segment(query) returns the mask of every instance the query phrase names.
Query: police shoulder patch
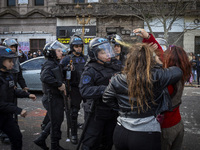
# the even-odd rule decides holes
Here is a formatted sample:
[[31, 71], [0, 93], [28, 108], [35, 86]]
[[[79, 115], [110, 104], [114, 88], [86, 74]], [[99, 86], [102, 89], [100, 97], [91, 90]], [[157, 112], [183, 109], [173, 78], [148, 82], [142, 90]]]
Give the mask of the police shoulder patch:
[[82, 83], [85, 84], [89, 83], [91, 81], [91, 77], [88, 75], [84, 75], [83, 78]]

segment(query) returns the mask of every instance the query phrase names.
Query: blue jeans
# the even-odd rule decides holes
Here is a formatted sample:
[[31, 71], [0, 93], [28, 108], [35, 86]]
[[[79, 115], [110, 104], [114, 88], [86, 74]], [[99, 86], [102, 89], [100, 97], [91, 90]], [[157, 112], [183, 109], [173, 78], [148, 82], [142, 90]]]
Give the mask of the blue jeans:
[[192, 69], [193, 79], [196, 83], [197, 80], [197, 70]]

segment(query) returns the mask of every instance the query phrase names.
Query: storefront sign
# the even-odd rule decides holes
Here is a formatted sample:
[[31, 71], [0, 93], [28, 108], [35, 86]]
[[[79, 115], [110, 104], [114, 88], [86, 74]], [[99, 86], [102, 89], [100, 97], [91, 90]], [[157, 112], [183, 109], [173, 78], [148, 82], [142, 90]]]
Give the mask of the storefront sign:
[[[57, 29], [57, 38], [63, 37], [63, 33], [61, 36], [60, 32], [61, 34], [60, 30], [65, 30], [67, 34], [66, 33], [66, 38], [69, 38], [75, 34], [75, 33], [80, 34], [82, 33], [82, 27], [80, 26], [58, 26]], [[85, 34], [83, 35], [88, 36], [96, 36], [96, 26], [85, 26]]]
[[[65, 44], [69, 44], [70, 40], [70, 38], [58, 38], [57, 40], [62, 43]], [[88, 44], [90, 40], [94, 39], [92, 38], [85, 38], [84, 41], [85, 44]]]

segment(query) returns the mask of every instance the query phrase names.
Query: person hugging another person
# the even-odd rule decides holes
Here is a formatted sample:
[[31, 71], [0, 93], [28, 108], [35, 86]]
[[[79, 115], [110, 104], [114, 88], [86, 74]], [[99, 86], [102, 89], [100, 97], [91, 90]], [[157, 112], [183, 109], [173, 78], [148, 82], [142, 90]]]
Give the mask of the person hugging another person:
[[[168, 85], [177, 83], [182, 77], [182, 72], [180, 68], [176, 67], [171, 67], [164, 69], [159, 64], [158, 66], [153, 55], [153, 50], [148, 44], [144, 43], [142, 44], [136, 44], [130, 47], [130, 51], [127, 57], [124, 70], [120, 73], [112, 77], [109, 84], [104, 92], [103, 98], [103, 102], [107, 104], [111, 108], [119, 113], [119, 117], [117, 119], [117, 124], [114, 131], [113, 140], [116, 150], [157, 150], [161, 150], [161, 130], [160, 125], [156, 118], [157, 112], [159, 112], [159, 105], [163, 100], [164, 90]], [[133, 31], [147, 41], [150, 39], [155, 39], [152, 34], [147, 33], [144, 29], [137, 29]], [[160, 47], [159, 43], [158, 45], [159, 49]]]
[[178, 67], [182, 70], [183, 74], [182, 78], [175, 84], [172, 84], [168, 86], [168, 90], [171, 97], [172, 105], [172, 111], [168, 111], [164, 112], [164, 119], [162, 123], [161, 122], [162, 134], [162, 150], [181, 150], [184, 134], [184, 125], [182, 120], [181, 119], [180, 111], [179, 109], [180, 105], [182, 102], [181, 98], [183, 93], [184, 88], [184, 84], [188, 79], [191, 75], [191, 65], [187, 55], [183, 48], [176, 46], [171, 46], [165, 51], [163, 67], [165, 68], [169, 68], [173, 66], [177, 66]]

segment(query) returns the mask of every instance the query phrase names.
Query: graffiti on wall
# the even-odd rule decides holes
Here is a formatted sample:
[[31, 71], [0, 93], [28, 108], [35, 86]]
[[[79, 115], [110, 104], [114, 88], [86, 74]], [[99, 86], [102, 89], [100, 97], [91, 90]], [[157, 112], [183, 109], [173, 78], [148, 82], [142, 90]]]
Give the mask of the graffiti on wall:
[[31, 50], [30, 49], [29, 44], [30, 46], [29, 42], [19, 42], [18, 50], [22, 50], [23, 52]]

